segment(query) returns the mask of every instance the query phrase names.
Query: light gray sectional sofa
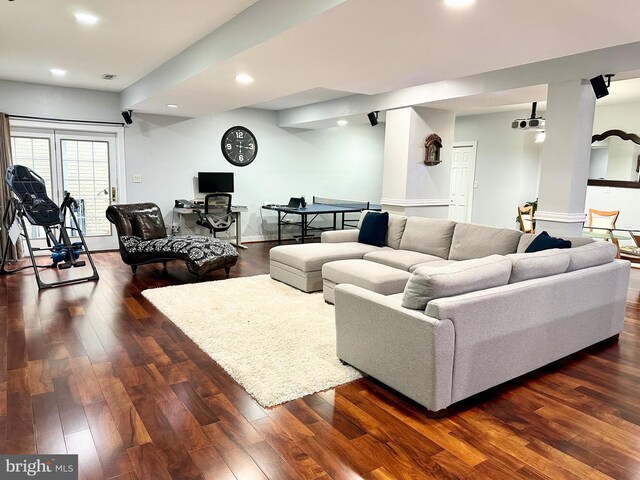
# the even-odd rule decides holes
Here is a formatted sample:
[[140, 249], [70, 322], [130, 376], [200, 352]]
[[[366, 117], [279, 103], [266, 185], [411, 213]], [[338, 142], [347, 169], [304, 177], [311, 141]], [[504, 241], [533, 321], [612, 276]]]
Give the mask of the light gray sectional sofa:
[[335, 303], [338, 357], [433, 411], [441, 410], [451, 404], [552, 362], [617, 334], [622, 330], [630, 267], [629, 262], [615, 260], [616, 248], [612, 244], [573, 237], [571, 249], [523, 253], [536, 235], [522, 235], [520, 231], [427, 218], [391, 215], [384, 248], [357, 243], [359, 230], [323, 232], [321, 244], [287, 245], [271, 249], [271, 277], [308, 292], [322, 290], [326, 301]]

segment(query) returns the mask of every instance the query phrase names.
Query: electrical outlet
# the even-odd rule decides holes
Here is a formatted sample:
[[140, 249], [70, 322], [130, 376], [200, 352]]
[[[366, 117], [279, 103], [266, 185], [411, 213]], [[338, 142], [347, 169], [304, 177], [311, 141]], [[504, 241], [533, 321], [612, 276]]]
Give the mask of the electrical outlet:
[[474, 181], [473, 184], [473, 188], [475, 188], [473, 189], [478, 188], [478, 181]]
[[134, 175], [133, 176], [133, 183], [142, 183], [142, 179], [141, 175], [137, 174], [136, 174]]
[[606, 194], [610, 193], [610, 187], [608, 186], [607, 185], [604, 189], [604, 193], [608, 193]]

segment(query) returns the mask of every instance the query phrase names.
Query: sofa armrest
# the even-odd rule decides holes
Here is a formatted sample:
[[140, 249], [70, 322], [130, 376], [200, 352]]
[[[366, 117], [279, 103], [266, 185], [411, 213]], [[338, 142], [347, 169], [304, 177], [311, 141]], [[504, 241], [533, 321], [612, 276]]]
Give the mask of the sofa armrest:
[[322, 232], [321, 237], [321, 243], [333, 243], [354, 242], [358, 241], [359, 229], [349, 229], [347, 230], [340, 230], [328, 231]]
[[384, 296], [350, 284], [339, 284], [335, 290], [337, 353], [339, 358], [397, 390], [433, 411], [441, 410], [451, 403], [451, 394], [454, 348], [454, 331], [452, 323], [447, 320], [442, 321], [429, 317], [422, 312], [403, 308], [397, 296]]

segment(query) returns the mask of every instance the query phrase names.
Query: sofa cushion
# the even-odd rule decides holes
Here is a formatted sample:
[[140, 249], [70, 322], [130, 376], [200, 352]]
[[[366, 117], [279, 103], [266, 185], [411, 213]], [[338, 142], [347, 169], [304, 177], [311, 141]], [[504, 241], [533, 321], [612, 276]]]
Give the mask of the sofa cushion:
[[439, 257], [409, 250], [395, 250], [389, 249], [387, 250], [382, 250], [365, 254], [363, 258], [366, 260], [386, 265], [408, 271], [414, 265], [434, 261], [443, 260]]
[[567, 270], [569, 272], [604, 264], [613, 261], [617, 255], [617, 248], [614, 244], [604, 241], [598, 241], [576, 248], [569, 249], [570, 261]]
[[[520, 238], [517, 249], [516, 253], [524, 253], [529, 245], [535, 238], [538, 234], [523, 234]], [[572, 248], [574, 248], [591, 243], [595, 241], [594, 239], [586, 237], [564, 237], [564, 239], [570, 241], [572, 245]]]
[[438, 267], [423, 266], [416, 269], [411, 275], [404, 291], [402, 306], [407, 308], [424, 310], [430, 301], [437, 298], [448, 297], [470, 292], [508, 284], [512, 266], [510, 259], [496, 254], [483, 258], [461, 261], [451, 265]]
[[533, 253], [542, 251], [550, 249], [564, 249], [571, 248], [572, 244], [571, 241], [556, 237], [550, 236], [547, 231], [543, 231], [533, 239], [533, 240], [526, 249], [524, 253]]
[[325, 285], [335, 285], [343, 283], [353, 284], [372, 291], [385, 295], [402, 292], [410, 276], [408, 272], [370, 261], [353, 259], [329, 262], [322, 267], [322, 274]]
[[344, 242], [342, 243], [315, 243], [300, 245], [286, 245], [274, 247], [270, 251], [270, 259], [295, 268], [303, 272], [308, 272], [320, 270], [323, 264], [330, 261], [345, 259], [360, 259], [367, 253], [378, 250], [380, 248], [355, 242]]
[[448, 220], [419, 217], [408, 217], [400, 245], [400, 249], [405, 250], [410, 250], [436, 256], [444, 259], [448, 258], [451, 241], [456, 223]]
[[512, 261], [512, 270], [509, 283], [515, 283], [531, 279], [555, 275], [563, 273], [567, 270], [570, 259], [570, 253], [565, 249], [550, 249], [533, 253], [520, 253], [510, 254], [506, 256]]
[[367, 212], [363, 220], [358, 237], [358, 242], [383, 248], [388, 228], [389, 213], [385, 212]]
[[463, 260], [486, 257], [493, 254], [504, 255], [516, 252], [520, 237], [523, 233], [513, 229], [492, 227], [488, 226], [465, 223], [456, 223], [451, 246], [448, 258], [452, 260]]
[[[407, 217], [393, 214], [389, 214], [389, 220], [387, 232], [385, 240], [385, 245], [397, 250], [400, 246], [400, 242], [406, 225]], [[358, 224], [358, 228], [361, 229], [364, 218], [369, 211], [363, 211]]]

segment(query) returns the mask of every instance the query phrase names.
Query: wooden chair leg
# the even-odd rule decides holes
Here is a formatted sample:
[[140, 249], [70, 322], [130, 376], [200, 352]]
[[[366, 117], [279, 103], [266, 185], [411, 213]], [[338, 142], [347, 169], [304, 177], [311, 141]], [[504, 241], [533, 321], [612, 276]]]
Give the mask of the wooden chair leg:
[[135, 273], [136, 275], [137, 269], [137, 265], [131, 265], [131, 269], [134, 275]]
[[230, 272], [230, 267], [224, 267], [226, 274], [226, 278], [229, 278]]
[[620, 249], [619, 242], [617, 238], [612, 237], [611, 239], [612, 243], [616, 246], [617, 250], [616, 258], [619, 259], [620, 259]]
[[167, 272], [167, 261], [164, 261], [162, 262], [163, 266], [163, 274], [166, 274]]

